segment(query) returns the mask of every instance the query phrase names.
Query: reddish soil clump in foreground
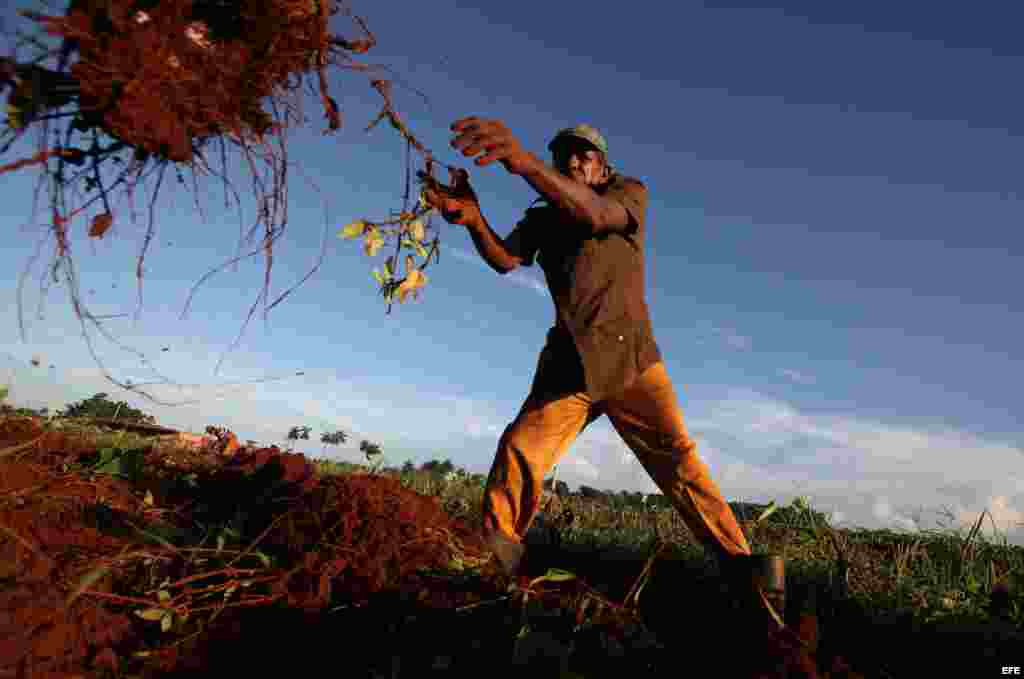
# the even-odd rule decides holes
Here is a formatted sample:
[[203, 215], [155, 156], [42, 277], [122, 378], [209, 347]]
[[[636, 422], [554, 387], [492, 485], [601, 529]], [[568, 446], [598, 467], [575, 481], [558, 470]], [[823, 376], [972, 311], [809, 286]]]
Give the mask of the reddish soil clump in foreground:
[[[578, 577], [554, 575], [544, 582], [526, 577], [513, 580], [498, 575], [474, 527], [447, 515], [438, 499], [411, 491], [394, 478], [370, 474], [320, 475], [304, 456], [272, 448], [238, 449], [232, 456], [213, 449], [153, 445], [135, 450], [98, 449], [84, 435], [45, 429], [37, 418], [0, 417], [0, 677], [216, 677], [253, 671], [317, 672], [332, 661], [361, 676], [462, 675], [512, 663], [538, 676], [563, 676], [568, 666], [583, 676], [662, 676], [679, 671], [679, 649], [662, 643], [646, 628], [636, 607], [616, 603]], [[787, 637], [738, 640], [750, 665], [741, 675], [769, 679], [858, 676], [840, 671], [819, 675], [812, 657], [786, 651], [814, 640], [814, 624]], [[665, 608], [667, 637], [680, 633], [698, 645], [707, 625], [682, 629], [678, 603], [710, 612], [717, 604], [691, 592]], [[628, 573], [602, 573], [617, 581], [637, 577], [631, 565]]]
[[454, 560], [482, 561], [485, 555], [471, 528], [447, 516], [436, 499], [416, 494], [391, 478], [365, 475], [320, 477], [302, 455], [281, 453], [277, 448], [242, 450], [230, 458], [210, 454], [194, 460], [170, 457], [154, 449], [124, 452], [120, 475], [90, 471], [89, 465], [98, 452], [60, 432], [44, 432], [38, 421], [8, 417], [0, 427], [0, 676], [71, 676], [151, 670], [198, 669], [203, 657], [195, 655], [204, 638], [224, 638], [255, 608], [323, 612], [330, 606], [361, 606], [378, 593], [412, 583], [421, 569], [448, 569]]

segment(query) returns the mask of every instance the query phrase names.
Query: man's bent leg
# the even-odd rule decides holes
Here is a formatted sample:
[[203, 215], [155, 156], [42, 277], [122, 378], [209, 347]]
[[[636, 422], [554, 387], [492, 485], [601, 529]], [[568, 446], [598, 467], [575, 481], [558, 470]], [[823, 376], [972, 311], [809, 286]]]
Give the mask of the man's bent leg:
[[625, 392], [606, 403], [606, 411], [615, 428], [665, 495], [670, 499], [694, 535], [719, 558], [751, 554], [750, 547], [732, 511], [696, 450], [696, 444], [690, 437], [684, 424], [677, 397], [663, 363], [659, 362], [646, 371]]
[[545, 399], [528, 397], [516, 418], [505, 430], [500, 440], [483, 496], [483, 533], [507, 573], [515, 573], [524, 552], [522, 540], [539, 508], [543, 479], [585, 427], [596, 418], [589, 399], [584, 392]]
[[813, 661], [803, 650], [803, 643], [782, 620], [783, 611], [776, 609], [753, 578], [749, 545], [732, 511], [696, 450], [696, 446], [686, 431], [676, 396], [663, 364], [658, 362], [619, 396], [602, 405], [616, 429], [634, 452], [656, 483], [671, 500], [693, 533], [718, 559], [726, 585], [731, 609], [746, 615], [730, 616], [730, 629], [742, 636], [753, 635], [754, 640], [767, 632], [766, 647], [770, 653], [767, 657], [770, 662], [790, 663], [800, 661], [805, 667], [813, 667]]

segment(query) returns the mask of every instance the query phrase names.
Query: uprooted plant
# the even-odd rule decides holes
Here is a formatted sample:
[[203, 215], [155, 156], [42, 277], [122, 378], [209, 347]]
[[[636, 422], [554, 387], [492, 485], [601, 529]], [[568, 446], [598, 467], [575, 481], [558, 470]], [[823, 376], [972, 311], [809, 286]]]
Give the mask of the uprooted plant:
[[[88, 238], [104, 239], [120, 218], [114, 192], [128, 199], [135, 222], [134, 192], [149, 178], [156, 179], [148, 197], [148, 223], [135, 266], [138, 294], [137, 318], [142, 307], [145, 260], [155, 236], [154, 209], [168, 172], [173, 170], [179, 184], [186, 184], [183, 170], [189, 171], [198, 212], [200, 177], [223, 183], [226, 208], [231, 194], [240, 209], [241, 200], [228, 176], [228, 155], [238, 155], [251, 177], [257, 215], [253, 225], [239, 235], [238, 254], [206, 274], [192, 287], [182, 315], [186, 315], [197, 289], [213, 276], [245, 259], [262, 256], [266, 262], [261, 291], [252, 305], [233, 348], [262, 302], [264, 316], [319, 270], [327, 240], [314, 267], [293, 286], [271, 299], [270, 284], [276, 246], [287, 226], [287, 132], [305, 121], [302, 104], [304, 92], [316, 98], [322, 106], [330, 134], [342, 126], [341, 109], [328, 91], [328, 68], [371, 74], [380, 68], [355, 60], [373, 48], [377, 40], [364, 21], [342, 5], [343, 0], [72, 0], [64, 13], [20, 12], [38, 31], [17, 34], [13, 57], [0, 57], [0, 92], [7, 88], [7, 128], [0, 132], [0, 156], [31, 129], [39, 131], [35, 155], [0, 165], [0, 173], [31, 167], [41, 168], [32, 212], [35, 218], [39, 190], [45, 184], [50, 199], [44, 234], [55, 249], [40, 286], [65, 284], [92, 355], [108, 380], [157, 402], [139, 385], [113, 378], [95, 353], [89, 330], [126, 350], [82, 300], [72, 254], [77, 220], [88, 220]], [[367, 129], [386, 119], [406, 142], [405, 205], [397, 217], [375, 224], [363, 222], [345, 232], [366, 238], [368, 254], [375, 254], [387, 238], [396, 237], [396, 252], [377, 278], [386, 301], [403, 300], [426, 284], [425, 265], [439, 254], [437, 238], [425, 249], [427, 205], [409, 206], [412, 149], [426, 159], [425, 176], [432, 177], [434, 162], [428, 149], [413, 135], [393, 106], [390, 80], [371, 76], [370, 85], [383, 99], [382, 111]], [[362, 34], [357, 40], [330, 33], [329, 19], [340, 13], [352, 18]], [[425, 261], [418, 266], [410, 253], [404, 276], [397, 276], [397, 259], [403, 247]], [[25, 336], [21, 300], [27, 269], [19, 284], [19, 323]], [[142, 353], [134, 352], [157, 375]], [[16, 52], [29, 49], [27, 59]]]

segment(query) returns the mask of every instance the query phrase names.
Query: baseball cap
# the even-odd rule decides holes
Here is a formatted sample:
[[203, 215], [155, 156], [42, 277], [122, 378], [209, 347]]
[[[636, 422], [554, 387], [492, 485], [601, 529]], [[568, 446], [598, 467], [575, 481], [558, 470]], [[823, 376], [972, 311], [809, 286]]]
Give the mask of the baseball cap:
[[608, 155], [608, 145], [603, 135], [594, 127], [586, 123], [582, 123], [572, 127], [560, 130], [551, 141], [548, 146], [548, 150], [552, 151], [557, 143], [564, 138], [571, 137], [581, 139], [595, 146], [607, 159]]

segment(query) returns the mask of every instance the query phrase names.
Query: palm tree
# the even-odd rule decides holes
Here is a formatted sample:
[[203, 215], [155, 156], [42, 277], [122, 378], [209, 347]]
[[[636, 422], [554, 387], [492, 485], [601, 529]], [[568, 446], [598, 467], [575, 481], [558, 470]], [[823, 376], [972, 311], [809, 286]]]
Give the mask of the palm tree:
[[348, 435], [340, 429], [333, 432], [326, 432], [321, 435], [320, 441], [324, 446], [323, 450], [325, 451], [327, 445], [334, 445], [336, 446], [345, 443]]
[[380, 456], [382, 453], [380, 446], [367, 440], [362, 440], [360, 444], [360, 451], [364, 453], [368, 461], [372, 463], [374, 458]]
[[[311, 427], [307, 426], [292, 426], [287, 435], [287, 441], [309, 440], [310, 436]], [[290, 445], [288, 450], [291, 450]]]

